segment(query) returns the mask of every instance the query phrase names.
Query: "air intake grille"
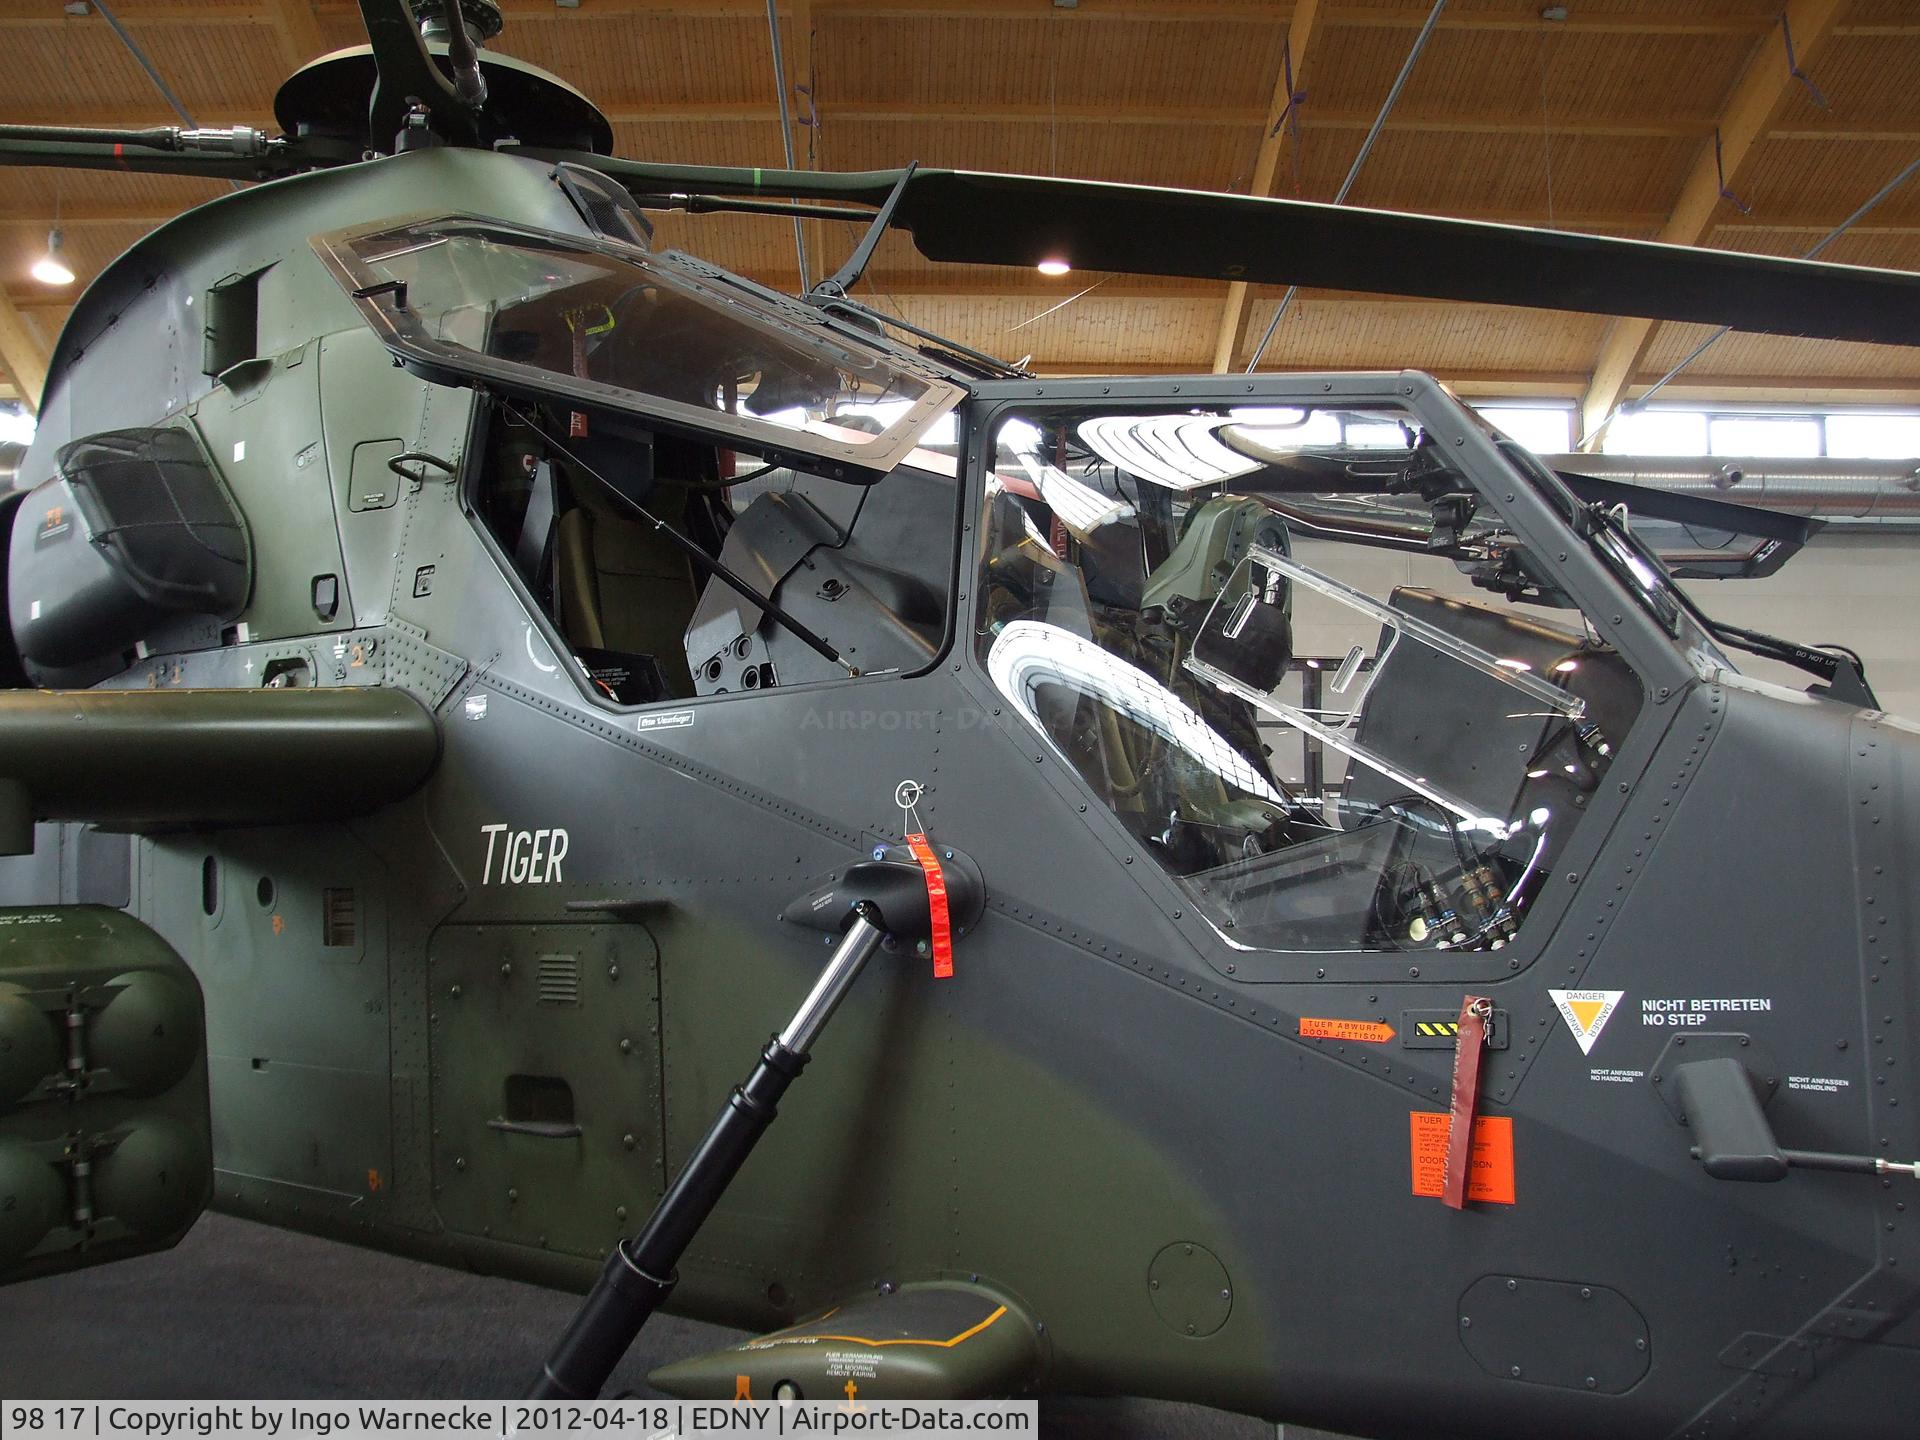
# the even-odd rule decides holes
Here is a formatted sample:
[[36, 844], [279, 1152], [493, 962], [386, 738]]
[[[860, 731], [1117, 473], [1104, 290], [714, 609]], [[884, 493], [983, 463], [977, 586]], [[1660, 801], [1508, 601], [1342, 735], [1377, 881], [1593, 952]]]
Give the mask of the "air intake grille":
[[542, 955], [538, 962], [537, 999], [539, 1003], [546, 1004], [576, 1006], [579, 1002], [580, 968], [578, 958], [572, 955]]
[[355, 890], [348, 888], [326, 888], [323, 893], [324, 943], [325, 947], [353, 947], [357, 941], [357, 912]]

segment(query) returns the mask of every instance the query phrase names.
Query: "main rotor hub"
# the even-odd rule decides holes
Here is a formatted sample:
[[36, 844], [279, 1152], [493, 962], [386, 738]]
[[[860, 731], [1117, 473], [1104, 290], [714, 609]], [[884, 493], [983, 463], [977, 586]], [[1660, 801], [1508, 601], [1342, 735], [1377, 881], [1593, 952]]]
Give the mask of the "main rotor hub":
[[[482, 145], [509, 138], [531, 146], [613, 153], [613, 131], [601, 110], [569, 83], [532, 64], [502, 53], [481, 51], [478, 58], [489, 96], [480, 123]], [[275, 117], [284, 133], [336, 137], [354, 149], [390, 149], [394, 136], [369, 133], [368, 109], [378, 70], [372, 47], [364, 44], [319, 57], [285, 80], [275, 99]], [[442, 0], [408, 0], [433, 61], [448, 75], [446, 8]], [[504, 30], [503, 12], [495, 0], [460, 0], [461, 20], [477, 47]]]
[[[497, 37], [504, 30], [504, 19], [500, 6], [493, 0], [459, 0], [462, 20], [475, 45], [483, 45]], [[430, 41], [447, 39], [448, 28], [443, 0], [410, 0], [411, 8], [420, 26], [423, 37]]]

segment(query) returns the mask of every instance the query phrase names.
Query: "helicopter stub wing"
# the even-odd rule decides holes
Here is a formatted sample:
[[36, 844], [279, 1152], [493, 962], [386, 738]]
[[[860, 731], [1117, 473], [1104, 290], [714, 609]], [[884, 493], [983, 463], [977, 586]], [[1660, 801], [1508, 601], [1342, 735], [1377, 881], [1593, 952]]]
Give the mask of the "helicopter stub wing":
[[9, 689], [0, 697], [0, 854], [31, 853], [34, 821], [84, 821], [142, 834], [174, 828], [223, 828], [353, 818], [413, 794], [440, 760], [440, 729], [434, 715], [409, 692], [389, 685], [252, 689]]

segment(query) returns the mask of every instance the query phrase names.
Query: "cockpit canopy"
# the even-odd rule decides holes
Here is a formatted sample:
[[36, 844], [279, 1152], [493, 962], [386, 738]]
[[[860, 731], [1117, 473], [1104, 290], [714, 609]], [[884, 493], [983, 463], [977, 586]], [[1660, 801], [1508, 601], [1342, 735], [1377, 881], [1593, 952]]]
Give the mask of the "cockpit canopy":
[[[435, 379], [491, 385], [533, 398], [632, 416], [659, 428], [729, 437], [747, 448], [842, 479], [871, 482], [904, 460], [926, 429], [955, 406], [965, 393], [952, 379], [795, 301], [736, 283], [698, 260], [603, 236], [565, 235], [465, 216], [439, 216], [393, 222], [315, 237], [314, 248], [352, 295], [368, 323], [395, 352]], [[881, 421], [872, 430], [824, 418], [852, 408]]]
[[1493, 950], [1511, 943], [1641, 706], [1639, 681], [1527, 555], [1478, 488], [1410, 409], [1323, 407], [1178, 412], [1035, 407], [1000, 424], [988, 488], [977, 648], [997, 686], [1233, 944], [1244, 948], [1307, 951]]

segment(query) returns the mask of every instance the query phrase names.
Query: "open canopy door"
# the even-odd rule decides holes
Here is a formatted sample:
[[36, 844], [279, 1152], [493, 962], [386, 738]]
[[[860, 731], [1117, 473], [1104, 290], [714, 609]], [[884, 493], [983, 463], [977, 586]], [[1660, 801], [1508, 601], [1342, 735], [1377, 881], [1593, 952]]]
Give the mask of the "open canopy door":
[[902, 461], [928, 427], [957, 404], [965, 391], [935, 369], [853, 336], [809, 308], [736, 285], [700, 263], [613, 240], [559, 234], [460, 215], [393, 222], [315, 237], [314, 247], [390, 349], [411, 367], [448, 383], [476, 384], [589, 410], [623, 412], [665, 429], [694, 433], [843, 479], [870, 482]]

